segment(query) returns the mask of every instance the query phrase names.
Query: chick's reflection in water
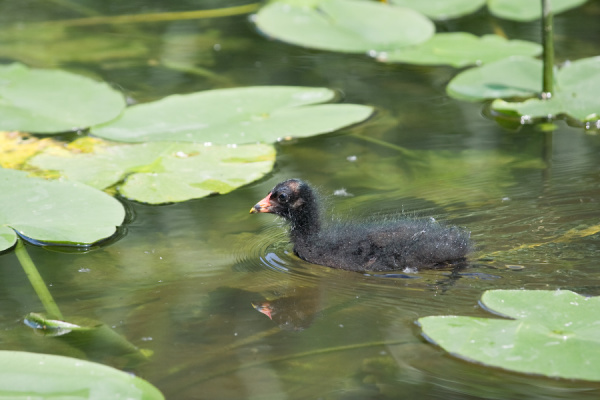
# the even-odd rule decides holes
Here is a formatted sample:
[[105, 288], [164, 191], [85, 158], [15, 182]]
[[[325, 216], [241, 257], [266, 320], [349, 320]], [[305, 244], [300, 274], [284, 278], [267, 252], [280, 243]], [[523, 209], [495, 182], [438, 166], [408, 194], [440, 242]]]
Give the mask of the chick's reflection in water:
[[256, 310], [264, 314], [278, 325], [282, 330], [293, 331], [301, 331], [309, 327], [317, 317], [322, 308], [320, 291], [316, 288], [296, 288], [286, 295], [275, 299], [253, 302], [252, 305]]

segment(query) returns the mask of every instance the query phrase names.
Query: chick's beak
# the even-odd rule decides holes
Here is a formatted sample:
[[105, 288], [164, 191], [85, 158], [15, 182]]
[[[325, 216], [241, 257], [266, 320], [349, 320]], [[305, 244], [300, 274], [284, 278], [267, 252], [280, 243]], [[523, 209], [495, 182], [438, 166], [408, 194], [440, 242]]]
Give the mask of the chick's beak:
[[266, 213], [271, 212], [270, 209], [271, 204], [270, 199], [271, 193], [269, 193], [266, 197], [259, 202], [250, 209], [250, 213]]

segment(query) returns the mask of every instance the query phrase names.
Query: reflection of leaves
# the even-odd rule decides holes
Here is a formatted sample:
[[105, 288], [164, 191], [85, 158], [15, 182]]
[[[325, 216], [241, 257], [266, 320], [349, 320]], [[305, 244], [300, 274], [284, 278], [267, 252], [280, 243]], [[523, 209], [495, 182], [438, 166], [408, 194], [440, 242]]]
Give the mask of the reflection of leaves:
[[511, 249], [488, 253], [486, 256], [494, 257], [505, 256], [509, 253], [533, 249], [538, 247], [550, 245], [558, 243], [570, 243], [576, 239], [583, 238], [594, 235], [600, 232], [600, 225], [594, 225], [581, 229], [574, 228], [570, 229], [560, 236], [548, 241], [540, 243], [535, 243], [523, 244]]
[[[99, 189], [104, 189], [125, 180], [118, 189], [123, 196], [139, 201], [153, 204], [182, 201], [206, 196], [215, 193], [227, 193], [236, 188], [258, 179], [271, 170], [275, 159], [275, 149], [270, 145], [247, 145], [234, 147], [222, 146], [206, 146], [196, 143], [155, 142], [139, 144], [121, 144], [113, 145], [98, 141], [92, 152], [84, 153], [59, 149], [52, 149], [31, 159], [29, 165], [48, 170], [56, 170], [69, 179], [83, 182]], [[77, 141], [69, 146], [77, 148]]]
[[123, 59], [138, 59], [146, 55], [148, 50], [144, 44], [129, 35], [125, 36], [116, 34], [92, 32], [88, 29], [80, 31], [76, 34], [57, 25], [46, 24], [42, 25], [31, 25], [24, 27], [3, 29], [0, 33], [0, 56], [4, 58], [15, 59], [30, 65], [48, 67], [53, 67], [69, 62], [80, 62], [97, 63], [110, 60]]
[[54, 181], [28, 177], [25, 172], [6, 169], [0, 169], [0, 229], [0, 251], [8, 249], [15, 244], [17, 237], [15, 231], [28, 238], [43, 242], [66, 244], [88, 245], [113, 235], [124, 219], [125, 213], [123, 207], [118, 201], [104, 193], [78, 182]]
[[424, 335], [453, 355], [472, 361], [519, 372], [538, 374], [569, 379], [600, 380], [600, 337], [597, 332], [600, 321], [600, 297], [585, 297], [570, 291], [560, 291], [492, 290], [484, 293], [481, 303], [491, 311], [515, 320], [451, 316], [433, 316], [421, 318], [417, 321], [422, 326]]
[[0, 104], [0, 130], [16, 130], [40, 133], [53, 133], [71, 131], [108, 121], [119, 115], [125, 106], [125, 101], [122, 95], [103, 82], [97, 82], [85, 77], [58, 70], [51, 70], [31, 69], [21, 64], [13, 64], [0, 66], [0, 96], [3, 100]]
[[173, 95], [154, 102], [134, 106], [126, 109], [122, 116], [112, 122], [92, 128], [92, 134], [110, 140], [133, 142], [156, 141], [174, 141], [222, 144], [232, 144], [266, 142], [274, 142], [281, 138], [310, 136], [333, 131], [352, 124], [361, 122], [372, 114], [372, 107], [350, 104], [319, 104], [334, 99], [335, 92], [325, 88], [270, 86], [212, 90], [185, 95]]
[[307, 47], [334, 51], [363, 53], [374, 50], [385, 50], [422, 43], [432, 36], [435, 30], [433, 23], [421, 14], [411, 9], [378, 3], [352, 0], [314, 0], [301, 2], [293, 0], [270, 2], [257, 13], [255, 21], [259, 29], [266, 34], [286, 42]]
[[399, 148], [400, 154], [392, 158], [374, 154], [359, 157], [353, 164], [357, 167], [340, 170], [340, 175], [349, 174], [353, 181], [365, 182], [368, 187], [380, 190], [397, 190], [399, 196], [414, 196], [442, 204], [447, 204], [454, 201], [474, 204], [494, 198], [499, 198], [506, 195], [505, 190], [514, 183], [514, 170], [521, 168], [543, 168], [544, 164], [540, 159], [524, 160], [519, 157], [496, 152], [468, 150], [461, 152], [408, 150]]
[[481, 64], [494, 61], [514, 55], [535, 56], [541, 53], [542, 49], [540, 45], [530, 42], [518, 40], [507, 40], [497, 35], [486, 35], [478, 37], [469, 33], [460, 32], [456, 33], [444, 33], [434, 35], [432, 39], [418, 46], [408, 47], [381, 53], [378, 57], [379, 61], [430, 65], [449, 64], [455, 67], [462, 67], [472, 64]]
[[60, 356], [13, 351], [0, 351], [0, 397], [13, 399], [20, 398], [41, 398], [45, 399], [64, 398], [86, 398], [93, 399], [123, 398], [135, 400], [159, 400], [164, 398], [158, 389], [146, 381], [140, 378], [104, 365], [78, 359]]

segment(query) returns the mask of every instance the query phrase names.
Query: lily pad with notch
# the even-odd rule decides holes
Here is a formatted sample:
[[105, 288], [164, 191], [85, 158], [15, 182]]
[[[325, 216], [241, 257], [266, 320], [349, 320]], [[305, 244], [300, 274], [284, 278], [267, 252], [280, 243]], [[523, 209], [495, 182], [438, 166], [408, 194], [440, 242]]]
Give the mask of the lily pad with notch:
[[470, 14], [478, 10], [486, 4], [486, 0], [390, 0], [391, 3], [400, 6], [412, 8], [422, 13], [428, 17], [437, 20], [443, 20], [455, 18]]
[[[556, 89], [551, 98], [547, 100], [543, 100], [535, 98], [529, 99], [522, 102], [510, 102], [499, 99], [492, 102], [492, 109], [500, 113], [512, 116], [526, 117], [527, 119], [553, 117], [565, 115], [583, 122], [591, 122], [600, 120], [600, 98], [598, 94], [600, 90], [600, 57], [594, 57], [574, 61], [559, 69], [556, 75]], [[541, 70], [539, 79], [541, 80]]]
[[432, 316], [420, 318], [417, 323], [422, 327], [424, 336], [429, 340], [455, 356], [466, 360], [513, 371], [559, 378], [595, 381], [600, 381], [600, 337], [598, 333], [600, 326], [600, 297], [588, 297], [566, 290], [491, 290], [484, 293], [481, 300], [481, 305], [491, 312], [510, 319], [499, 319], [457, 316]]
[[[507, 0], [488, 0], [488, 6], [491, 13], [498, 17], [521, 22], [525, 22], [537, 20], [541, 17], [542, 12], [541, 1]], [[555, 14], [566, 11], [584, 4], [588, 0], [551, 0], [552, 12]]]
[[435, 32], [434, 24], [426, 17], [413, 9], [375, 2], [352, 0], [286, 0], [272, 2], [261, 8], [254, 19], [259, 30], [270, 37], [292, 44], [316, 49], [352, 53], [366, 53], [372, 51], [382, 51], [421, 43], [429, 39]]
[[212, 90], [184, 95], [173, 95], [154, 102], [136, 105], [129, 108], [117, 119], [106, 124], [92, 127], [91, 134], [109, 140], [137, 143], [151, 141], [172, 141], [219, 144], [270, 143], [289, 137], [305, 137], [334, 131], [367, 119], [373, 112], [373, 107], [353, 104], [321, 104], [335, 99], [336, 93], [332, 90], [325, 88], [266, 86]]

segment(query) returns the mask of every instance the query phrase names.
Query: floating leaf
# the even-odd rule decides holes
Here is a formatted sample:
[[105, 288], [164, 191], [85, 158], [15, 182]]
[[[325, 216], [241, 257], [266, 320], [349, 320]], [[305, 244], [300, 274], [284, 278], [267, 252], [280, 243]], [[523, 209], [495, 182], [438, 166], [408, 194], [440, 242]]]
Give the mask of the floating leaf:
[[3, 100], [0, 104], [0, 130], [15, 130], [39, 133], [53, 133], [77, 130], [108, 121], [118, 116], [125, 107], [125, 101], [122, 95], [103, 82], [97, 82], [85, 77], [58, 70], [52, 70], [30, 69], [18, 63], [0, 66], [0, 96]]
[[[509, 102], [498, 100], [491, 105], [493, 109], [502, 113], [526, 116], [527, 119], [549, 117], [566, 114], [576, 119], [586, 122], [600, 119], [600, 98], [598, 94], [600, 90], [600, 57], [595, 57], [575, 61], [566, 65], [556, 73], [556, 89], [550, 100], [531, 99], [521, 102]], [[541, 71], [539, 71], [539, 78], [541, 81]]]
[[[506, 0], [488, 0], [488, 6], [491, 13], [498, 17], [523, 22], [536, 20], [541, 18], [542, 10], [540, 1]], [[551, 4], [552, 12], [555, 14], [577, 7], [585, 3], [588, 0], [552, 0]]]
[[100, 191], [79, 182], [55, 181], [28, 177], [26, 172], [6, 169], [0, 169], [0, 239], [0, 252], [14, 246], [17, 233], [26, 238], [45, 243], [88, 245], [113, 235], [117, 226], [123, 222], [125, 214], [123, 207], [116, 199]]
[[[98, 144], [91, 153], [70, 152], [64, 149], [50, 149], [30, 160], [30, 165], [43, 169], [58, 171], [68, 179], [82, 182], [102, 190], [125, 180], [118, 190], [125, 197], [142, 202], [154, 204], [183, 201], [207, 196], [214, 193], [226, 193], [262, 177], [272, 169], [275, 158], [274, 146], [261, 144], [237, 146], [207, 146], [196, 143], [150, 142], [141, 144]], [[77, 147], [76, 142], [71, 147]]]
[[395, 5], [402, 6], [414, 9], [433, 19], [440, 20], [455, 18], [472, 13], [482, 7], [486, 2], [486, 0], [390, 0], [391, 3]]
[[477, 101], [490, 98], [523, 97], [530, 97], [541, 91], [542, 87], [541, 73], [542, 69], [542, 61], [527, 57], [515, 56], [490, 63], [480, 67], [469, 69], [459, 74], [451, 80], [447, 87], [448, 94], [453, 97], [464, 100]]
[[518, 40], [507, 40], [497, 35], [485, 35], [480, 38], [469, 33], [459, 32], [455, 33], [443, 33], [434, 35], [432, 39], [418, 46], [403, 48], [381, 53], [377, 57], [378, 61], [391, 62], [397, 62], [426, 65], [448, 64], [457, 67], [463, 67], [472, 64], [482, 64], [517, 55], [526, 56], [535, 56], [540, 54], [542, 50], [541, 46], [535, 43]]
[[107, 366], [82, 360], [60, 356], [13, 351], [0, 351], [0, 398], [11, 399], [52, 399], [95, 400], [116, 399], [143, 400], [159, 400], [165, 398], [158, 389], [143, 379]]
[[24, 323], [35, 331], [39, 335], [56, 338], [84, 352], [90, 358], [97, 359], [109, 357], [118, 357], [129, 360], [130, 365], [137, 364], [148, 360], [148, 356], [152, 353], [150, 350], [140, 349], [132, 344], [125, 338], [103, 323], [87, 318], [77, 318], [76, 323], [59, 320], [55, 320], [49, 319], [42, 315], [37, 313], [29, 313], [24, 319]]
[[499, 290], [493, 290], [484, 292], [481, 302], [489, 310], [513, 320], [453, 316], [435, 316], [425, 317], [418, 320], [426, 337], [455, 356], [487, 365], [524, 373], [529, 373], [562, 378], [599, 381], [600, 375], [600, 297], [585, 297], [570, 291], [562, 290], [553, 291]]
[[421, 14], [411, 9], [385, 4], [367, 1], [347, 0], [298, 1], [289, 0], [269, 3], [258, 12], [255, 19], [258, 28], [267, 35], [292, 44], [324, 50], [355, 53], [364, 53], [375, 50], [383, 51], [424, 42], [434, 34], [435, 28], [432, 22]]
[[334, 99], [335, 92], [325, 88], [316, 88], [274, 86], [270, 87], [252, 87], [214, 90], [184, 95], [169, 96], [158, 101], [134, 106], [127, 109], [120, 118], [109, 123], [92, 129], [94, 135], [111, 140], [131, 142], [160, 141], [176, 141], [221, 144], [234, 144], [264, 142], [274, 142], [280, 138], [309, 136], [334, 131], [343, 127], [363, 121], [370, 116], [373, 111], [371, 107], [351, 104], [318, 104]]

